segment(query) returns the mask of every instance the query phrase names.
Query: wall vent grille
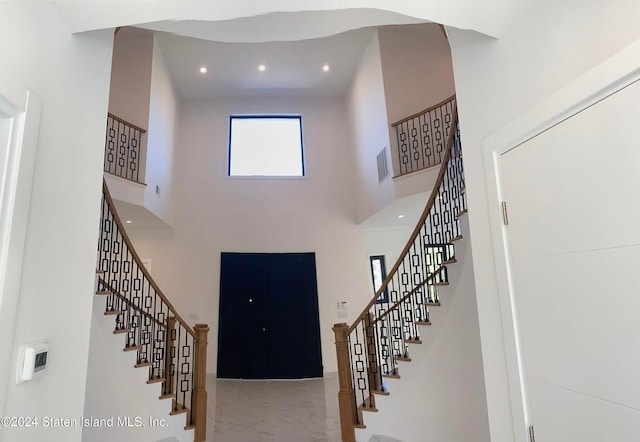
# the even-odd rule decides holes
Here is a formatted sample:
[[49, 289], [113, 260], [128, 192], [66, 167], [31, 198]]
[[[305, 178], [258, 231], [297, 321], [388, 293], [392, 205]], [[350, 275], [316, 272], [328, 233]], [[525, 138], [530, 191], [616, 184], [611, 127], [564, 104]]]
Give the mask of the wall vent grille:
[[388, 162], [387, 157], [387, 150], [386, 145], [378, 154], [376, 158], [377, 162], [378, 174], [379, 183], [381, 183], [389, 174]]

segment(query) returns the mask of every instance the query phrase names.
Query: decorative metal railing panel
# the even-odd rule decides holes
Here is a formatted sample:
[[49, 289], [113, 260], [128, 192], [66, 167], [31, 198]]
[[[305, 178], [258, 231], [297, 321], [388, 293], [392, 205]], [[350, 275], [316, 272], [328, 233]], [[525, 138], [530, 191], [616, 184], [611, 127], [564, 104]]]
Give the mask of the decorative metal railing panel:
[[447, 149], [447, 142], [452, 125], [454, 112], [456, 108], [455, 97], [454, 96], [437, 105], [392, 124], [396, 131], [398, 161], [397, 166], [396, 177], [440, 164]]
[[204, 325], [196, 325], [195, 330], [183, 320], [152, 279], [133, 247], [118, 216], [105, 183], [103, 183], [103, 193], [97, 262], [98, 282], [98, 292], [107, 296], [106, 314], [115, 316], [115, 333], [126, 335], [125, 351], [137, 351], [137, 368], [148, 367], [148, 383], [162, 382], [162, 398], [173, 398], [172, 413], [188, 412], [187, 425], [196, 427], [196, 419], [204, 406], [206, 416], [206, 400], [203, 405], [198, 389], [204, 389], [204, 372], [197, 372], [196, 366], [203, 363], [202, 359], [206, 357], [206, 333], [209, 329]]
[[109, 173], [136, 182], [141, 182], [141, 149], [143, 136], [147, 130], [138, 127], [114, 115], [109, 113], [107, 120], [107, 125], [105, 145], [104, 170]]
[[[344, 392], [349, 391], [351, 395], [350, 407], [354, 409], [352, 427], [362, 425], [361, 410], [375, 409], [375, 393], [384, 393], [386, 389], [383, 380], [385, 376], [398, 376], [398, 361], [410, 360], [409, 343], [420, 343], [419, 325], [430, 325], [430, 307], [439, 305], [438, 287], [448, 284], [447, 264], [455, 262], [454, 242], [461, 237], [459, 215], [466, 211], [462, 155], [455, 107], [451, 112], [450, 124], [454, 130], [450, 132], [442, 154], [443, 164], [425, 209], [405, 248], [374, 297], [352, 325], [339, 324], [335, 326], [341, 393], [340, 400], [345, 400]], [[352, 438], [346, 431], [343, 425], [343, 439], [348, 441]]]

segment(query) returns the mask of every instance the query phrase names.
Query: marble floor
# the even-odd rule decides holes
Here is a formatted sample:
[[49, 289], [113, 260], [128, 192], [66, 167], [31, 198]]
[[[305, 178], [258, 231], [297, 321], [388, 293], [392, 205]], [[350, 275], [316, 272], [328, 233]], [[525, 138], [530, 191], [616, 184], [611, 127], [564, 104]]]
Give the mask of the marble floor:
[[336, 374], [329, 374], [323, 379], [280, 381], [219, 380], [212, 376], [207, 379], [208, 399], [207, 442], [340, 442], [340, 428], [337, 398], [338, 383]]

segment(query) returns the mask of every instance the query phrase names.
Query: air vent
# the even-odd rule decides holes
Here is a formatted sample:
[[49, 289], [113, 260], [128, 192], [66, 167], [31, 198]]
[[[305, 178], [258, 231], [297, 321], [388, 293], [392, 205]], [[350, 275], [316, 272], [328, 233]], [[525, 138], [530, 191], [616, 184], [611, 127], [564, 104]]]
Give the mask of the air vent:
[[387, 159], [386, 150], [386, 145], [378, 154], [376, 159], [377, 159], [378, 176], [380, 184], [389, 174], [388, 163]]

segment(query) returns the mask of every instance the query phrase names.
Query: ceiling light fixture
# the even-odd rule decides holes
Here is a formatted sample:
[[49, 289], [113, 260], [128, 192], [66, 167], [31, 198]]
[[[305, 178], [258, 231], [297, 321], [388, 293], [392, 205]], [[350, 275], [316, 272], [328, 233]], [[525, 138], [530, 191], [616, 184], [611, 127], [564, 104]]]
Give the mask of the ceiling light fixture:
[[398, 215], [398, 218], [402, 219], [403, 217], [404, 219], [404, 215], [400, 214], [402, 215]]
[[324, 64], [322, 68], [324, 72], [328, 72], [330, 70], [330, 66], [328, 64]]
[[266, 66], [263, 64], [262, 64], [258, 66], [258, 70], [261, 72], [265, 71], [266, 70]]
[[127, 220], [125, 221], [127, 224], [131, 224], [133, 222], [131, 220]]
[[207, 73], [208, 69], [207, 68], [203, 66], [204, 67], [199, 68], [201, 69], [199, 70], [201, 74], [203, 74]]

